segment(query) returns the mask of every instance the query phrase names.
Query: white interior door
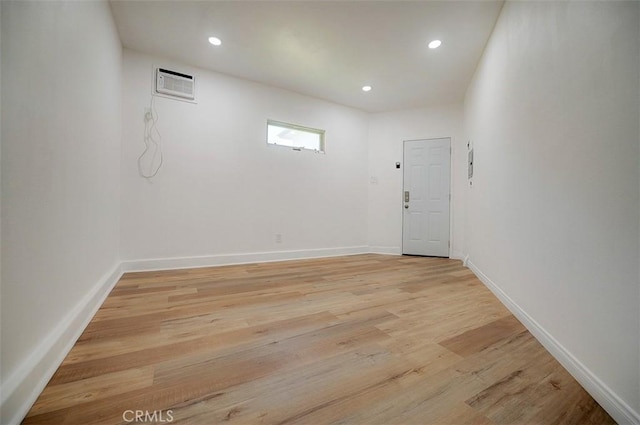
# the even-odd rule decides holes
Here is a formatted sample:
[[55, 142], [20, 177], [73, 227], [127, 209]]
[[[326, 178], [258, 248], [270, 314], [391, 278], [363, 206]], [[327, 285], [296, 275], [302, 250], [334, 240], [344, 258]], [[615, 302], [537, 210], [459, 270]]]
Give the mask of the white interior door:
[[442, 139], [404, 141], [403, 226], [403, 254], [445, 257], [449, 257], [450, 217], [450, 138]]

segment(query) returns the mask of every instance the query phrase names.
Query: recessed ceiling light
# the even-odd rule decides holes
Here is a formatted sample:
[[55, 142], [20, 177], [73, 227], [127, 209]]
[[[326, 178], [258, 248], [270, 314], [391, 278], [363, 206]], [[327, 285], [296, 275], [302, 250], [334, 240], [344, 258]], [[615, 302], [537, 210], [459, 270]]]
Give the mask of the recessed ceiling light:
[[209, 43], [210, 43], [215, 46], [219, 46], [223, 43], [222, 42], [219, 38], [213, 36], [208, 38]]
[[434, 40], [430, 42], [429, 42], [428, 46], [430, 49], [434, 49], [439, 47], [442, 43], [440, 40]]
[[362, 87], [362, 90], [366, 92], [371, 91], [372, 89], [372, 87], [368, 85], [366, 85]]

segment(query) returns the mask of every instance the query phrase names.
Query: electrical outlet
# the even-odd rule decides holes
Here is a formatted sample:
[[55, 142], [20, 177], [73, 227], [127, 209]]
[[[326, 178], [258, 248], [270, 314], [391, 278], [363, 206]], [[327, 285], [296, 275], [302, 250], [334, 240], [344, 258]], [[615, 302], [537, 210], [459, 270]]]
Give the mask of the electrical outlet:
[[275, 242], [278, 243], [282, 243], [282, 235], [280, 234], [276, 234], [275, 237]]

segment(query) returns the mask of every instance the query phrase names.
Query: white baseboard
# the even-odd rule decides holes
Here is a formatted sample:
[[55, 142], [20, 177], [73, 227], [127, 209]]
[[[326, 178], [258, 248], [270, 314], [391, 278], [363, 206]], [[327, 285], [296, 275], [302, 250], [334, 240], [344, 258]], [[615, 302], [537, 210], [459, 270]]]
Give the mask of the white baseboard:
[[392, 247], [380, 246], [369, 246], [368, 248], [368, 252], [373, 254], [392, 255], [402, 255], [402, 250], [400, 247], [396, 247], [390, 246]]
[[627, 424], [640, 425], [640, 414], [634, 410], [592, 372], [565, 348], [537, 322], [530, 316], [494, 282], [469, 260], [468, 255], [465, 259], [466, 265], [520, 321], [531, 333], [552, 355], [614, 419], [618, 424]]
[[167, 270], [241, 264], [257, 263], [303, 259], [365, 254], [370, 252], [369, 247], [363, 246], [287, 251], [261, 252], [257, 253], [233, 254], [191, 257], [184, 257], [149, 259], [122, 261], [122, 272]]
[[58, 324], [38, 346], [1, 385], [1, 412], [0, 423], [9, 425], [18, 424], [26, 415], [33, 404], [93, 317], [122, 275], [121, 268], [118, 264], [102, 277], [94, 286]]

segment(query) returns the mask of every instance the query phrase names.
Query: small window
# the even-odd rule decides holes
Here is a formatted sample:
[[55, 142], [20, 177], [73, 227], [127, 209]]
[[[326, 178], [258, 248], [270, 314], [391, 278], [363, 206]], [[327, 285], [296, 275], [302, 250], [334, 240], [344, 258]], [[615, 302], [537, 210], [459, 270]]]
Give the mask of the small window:
[[267, 143], [270, 144], [288, 147], [298, 150], [304, 149], [319, 152], [324, 152], [324, 130], [310, 128], [297, 125], [268, 120], [267, 125]]

